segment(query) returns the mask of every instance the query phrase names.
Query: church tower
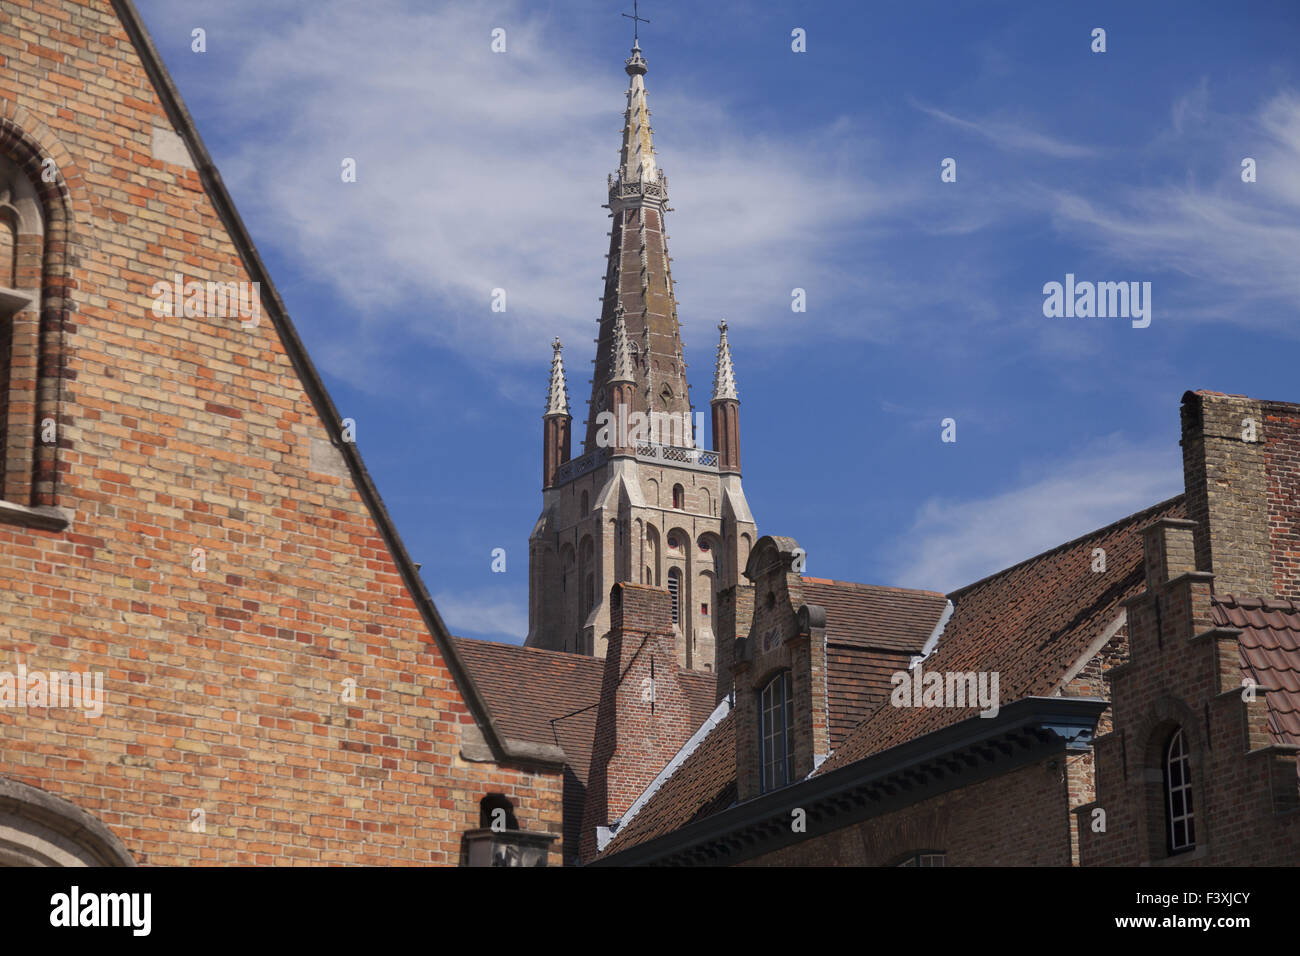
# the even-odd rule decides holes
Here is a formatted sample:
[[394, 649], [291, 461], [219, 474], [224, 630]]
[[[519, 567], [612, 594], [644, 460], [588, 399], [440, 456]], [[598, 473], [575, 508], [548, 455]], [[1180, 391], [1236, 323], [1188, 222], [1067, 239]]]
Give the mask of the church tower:
[[596, 354], [581, 457], [570, 459], [571, 419], [560, 342], [555, 340], [547, 405], [543, 418], [543, 509], [530, 537], [530, 590], [528, 646], [604, 656], [610, 623], [609, 593], [616, 582], [630, 582], [667, 588], [671, 593], [679, 665], [699, 671], [717, 671], [717, 592], [737, 585], [757, 533], [741, 484], [738, 399], [726, 323], [721, 322], [711, 405], [714, 451], [701, 447], [704, 416], [691, 405], [664, 223], [669, 182], [655, 159], [644, 78], [648, 67], [637, 42], [625, 64], [629, 84], [618, 170], [608, 178], [608, 207], [612, 221]]

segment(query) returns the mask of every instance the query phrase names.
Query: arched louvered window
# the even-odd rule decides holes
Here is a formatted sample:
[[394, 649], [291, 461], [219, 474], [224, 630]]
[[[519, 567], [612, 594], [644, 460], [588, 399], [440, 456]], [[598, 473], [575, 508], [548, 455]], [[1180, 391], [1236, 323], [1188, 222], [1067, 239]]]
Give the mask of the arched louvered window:
[[1168, 848], [1171, 855], [1189, 851], [1195, 848], [1195, 833], [1192, 788], [1190, 769], [1190, 754], [1183, 729], [1179, 726], [1169, 738], [1164, 751], [1164, 782]]

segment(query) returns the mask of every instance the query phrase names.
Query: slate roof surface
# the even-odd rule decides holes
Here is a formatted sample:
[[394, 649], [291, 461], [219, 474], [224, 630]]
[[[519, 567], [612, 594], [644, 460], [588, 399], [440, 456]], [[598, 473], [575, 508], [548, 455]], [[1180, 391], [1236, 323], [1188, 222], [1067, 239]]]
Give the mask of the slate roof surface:
[[1242, 676], [1253, 680], [1257, 686], [1277, 689], [1265, 695], [1269, 710], [1269, 733], [1273, 742], [1279, 744], [1300, 744], [1300, 604], [1290, 601], [1244, 597], [1229, 594], [1215, 597], [1212, 609], [1215, 625], [1242, 629], [1239, 639]]

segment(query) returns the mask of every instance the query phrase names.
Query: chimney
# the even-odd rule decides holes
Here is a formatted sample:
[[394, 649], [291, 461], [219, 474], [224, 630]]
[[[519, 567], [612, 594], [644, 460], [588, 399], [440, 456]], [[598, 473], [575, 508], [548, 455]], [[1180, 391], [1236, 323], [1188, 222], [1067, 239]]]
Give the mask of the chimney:
[[1258, 596], [1273, 595], [1266, 466], [1265, 420], [1261, 402], [1244, 397], [1205, 391], [1187, 392], [1182, 399], [1182, 444], [1188, 517], [1195, 523], [1195, 568], [1214, 572], [1214, 592]]
[[669, 763], [694, 730], [689, 705], [679, 683], [670, 595], [667, 590], [621, 581], [610, 590], [611, 623], [580, 840], [580, 857], [586, 862], [599, 851], [598, 828], [616, 829], [624, 814], [654, 778]]

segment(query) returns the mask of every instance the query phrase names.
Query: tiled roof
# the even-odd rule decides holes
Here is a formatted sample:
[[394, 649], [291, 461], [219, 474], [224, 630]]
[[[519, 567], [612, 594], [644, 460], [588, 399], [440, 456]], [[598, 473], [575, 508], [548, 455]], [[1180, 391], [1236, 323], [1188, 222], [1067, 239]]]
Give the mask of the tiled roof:
[[[906, 668], [912, 656], [921, 652], [946, 608], [947, 598], [939, 592], [893, 588], [807, 577], [800, 579], [804, 601], [824, 607], [827, 615], [828, 699], [832, 748], [889, 693], [891, 673]], [[730, 713], [677, 769], [607, 847], [605, 853], [616, 852], [728, 807], [735, 799], [735, 745], [733, 719]]]
[[946, 608], [947, 598], [939, 592], [893, 588], [809, 577], [802, 577], [801, 586], [806, 602], [824, 607], [827, 612], [827, 639], [828, 701], [830, 716], [830, 744], [833, 750], [888, 694], [891, 688], [890, 676], [898, 670], [906, 670], [912, 656], [920, 654]]
[[919, 653], [938, 621], [946, 605], [947, 598], [939, 592], [886, 587], [803, 576], [801, 583], [805, 599], [810, 603], [824, 607], [827, 612], [827, 642], [901, 651], [910, 654]]
[[[507, 737], [535, 744], [559, 745], [564, 750], [563, 826], [566, 851], [576, 847], [586, 791], [605, 661], [594, 657], [488, 641], [456, 637], [454, 645], [489, 708], [499, 732]], [[714, 709], [716, 681], [714, 674], [680, 670], [679, 683], [688, 700], [693, 728], [702, 725]]]
[[641, 809], [616, 835], [604, 852], [607, 856], [684, 826], [694, 820], [724, 810], [734, 802], [736, 774], [735, 714], [728, 713]]
[[[930, 672], [998, 672], [1000, 701], [1004, 705], [1027, 696], [1051, 696], [1069, 668], [1120, 613], [1122, 602], [1144, 590], [1143, 544], [1140, 529], [1163, 517], [1185, 518], [1184, 497], [1180, 495], [949, 594], [956, 608], [936, 649], [922, 666]], [[863, 721], [817, 772], [824, 773], [978, 713], [976, 708], [928, 707], [896, 708], [885, 702]], [[1092, 571], [1094, 549], [1105, 551], [1105, 572]]]
[[1300, 744], [1300, 606], [1291, 601], [1241, 597], [1229, 594], [1216, 597], [1212, 609], [1215, 625], [1242, 629], [1239, 641], [1242, 676], [1251, 679], [1258, 686], [1278, 689], [1266, 695], [1269, 711], [1269, 734], [1275, 744]]

